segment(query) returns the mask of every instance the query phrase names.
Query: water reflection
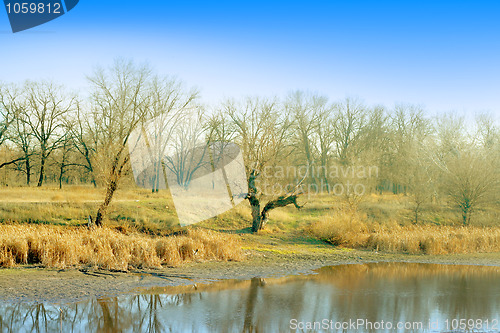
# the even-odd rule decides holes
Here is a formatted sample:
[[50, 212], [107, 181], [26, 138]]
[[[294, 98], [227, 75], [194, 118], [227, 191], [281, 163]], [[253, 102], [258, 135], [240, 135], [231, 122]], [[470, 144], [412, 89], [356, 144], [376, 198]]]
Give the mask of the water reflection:
[[[400, 332], [423, 331], [445, 331], [445, 320], [459, 319], [490, 320], [490, 331], [500, 331], [491, 327], [492, 320], [499, 320], [500, 306], [500, 268], [494, 267], [392, 263], [335, 266], [319, 269], [316, 275], [271, 279], [254, 278], [248, 281], [226, 281], [208, 285], [173, 287], [149, 290], [140, 294], [108, 298], [101, 298], [73, 304], [58, 305], [50, 304], [4, 304], [0, 306], [0, 332], [72, 332], [275, 332], [290, 331], [290, 320], [295, 318], [297, 323], [320, 322], [325, 318], [334, 322], [347, 322], [360, 319], [373, 323], [388, 322], [422, 322], [424, 327], [416, 329], [401, 329]], [[343, 330], [347, 332], [375, 332], [386, 331], [366, 328], [359, 330]], [[439, 322], [439, 330], [428, 328], [428, 322]]]

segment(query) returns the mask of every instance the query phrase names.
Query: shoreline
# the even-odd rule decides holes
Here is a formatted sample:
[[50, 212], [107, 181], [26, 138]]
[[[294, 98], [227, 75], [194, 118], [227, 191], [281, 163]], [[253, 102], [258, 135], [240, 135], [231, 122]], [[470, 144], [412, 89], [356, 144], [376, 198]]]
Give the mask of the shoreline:
[[370, 251], [338, 249], [332, 249], [331, 251], [318, 253], [281, 253], [263, 250], [248, 251], [246, 260], [238, 262], [229, 262], [211, 261], [186, 263], [177, 267], [166, 267], [159, 269], [132, 270], [128, 272], [116, 272], [101, 270], [70, 269], [62, 270], [23, 266], [16, 268], [0, 269], [0, 303], [45, 303], [66, 304], [82, 301], [94, 297], [111, 297], [143, 291], [152, 288], [207, 283], [230, 279], [245, 280], [255, 277], [268, 278], [307, 274], [314, 274], [314, 270], [326, 266], [346, 264], [362, 264], [378, 262], [397, 262], [466, 265], [500, 266], [500, 253], [451, 254], [445, 255], [415, 255], [384, 253], [378, 253]]

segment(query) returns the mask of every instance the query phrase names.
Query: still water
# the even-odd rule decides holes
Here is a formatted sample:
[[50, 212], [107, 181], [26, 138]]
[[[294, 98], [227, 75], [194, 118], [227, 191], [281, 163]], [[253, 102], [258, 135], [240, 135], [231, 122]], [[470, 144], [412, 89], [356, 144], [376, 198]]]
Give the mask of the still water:
[[266, 279], [256, 278], [244, 281], [226, 281], [205, 285], [174, 287], [139, 291], [133, 294], [116, 297], [94, 299], [73, 304], [0, 304], [0, 332], [229, 332], [462, 332], [500, 332], [500, 268], [494, 267], [396, 263], [376, 263], [359, 265], [345, 265], [321, 268], [313, 275]]

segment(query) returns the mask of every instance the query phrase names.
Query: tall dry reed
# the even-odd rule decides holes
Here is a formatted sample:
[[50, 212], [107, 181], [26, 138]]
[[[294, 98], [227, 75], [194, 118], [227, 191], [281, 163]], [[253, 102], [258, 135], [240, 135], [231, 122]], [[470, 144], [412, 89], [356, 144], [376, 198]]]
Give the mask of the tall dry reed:
[[336, 245], [348, 247], [377, 250], [395, 253], [424, 254], [476, 253], [481, 252], [500, 252], [500, 228], [496, 227], [462, 226], [414, 225], [403, 225], [393, 222], [383, 224], [367, 221], [366, 216], [354, 213], [338, 212], [330, 216], [325, 217], [316, 223], [311, 224], [307, 229], [313, 236]]
[[186, 235], [163, 237], [154, 237], [138, 234], [130, 234], [126, 235], [109, 228], [97, 228], [92, 230], [82, 227], [68, 227], [33, 225], [0, 225], [0, 266], [9, 267], [21, 264], [38, 264], [48, 267], [62, 268], [88, 266], [113, 270], [127, 270], [131, 268], [157, 268], [163, 265], [178, 265], [183, 262], [197, 260], [241, 260], [243, 256], [237, 236], [222, 234], [207, 230], [195, 229], [188, 230]]

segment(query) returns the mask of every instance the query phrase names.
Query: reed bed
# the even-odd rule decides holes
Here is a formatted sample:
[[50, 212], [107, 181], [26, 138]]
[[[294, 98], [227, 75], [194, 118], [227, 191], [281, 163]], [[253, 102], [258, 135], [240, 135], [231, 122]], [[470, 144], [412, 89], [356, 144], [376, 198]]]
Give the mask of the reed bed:
[[366, 216], [355, 213], [338, 212], [308, 226], [307, 231], [314, 236], [334, 245], [362, 249], [368, 249], [393, 253], [426, 254], [444, 254], [490, 252], [500, 252], [500, 228], [496, 227], [470, 226], [459, 226], [423, 225], [413, 224], [401, 225], [395, 222], [381, 223], [367, 221]]
[[190, 261], [207, 260], [237, 261], [243, 258], [241, 247], [237, 236], [218, 233], [213, 231], [197, 229], [188, 229], [185, 235], [157, 237], [135, 233], [125, 234], [110, 228], [100, 228], [90, 229], [83, 227], [70, 227], [35, 225], [0, 225], [0, 267], [10, 267], [23, 264], [34, 264], [52, 268], [86, 267], [125, 271], [132, 268], [159, 268], [163, 265], [174, 266]]

